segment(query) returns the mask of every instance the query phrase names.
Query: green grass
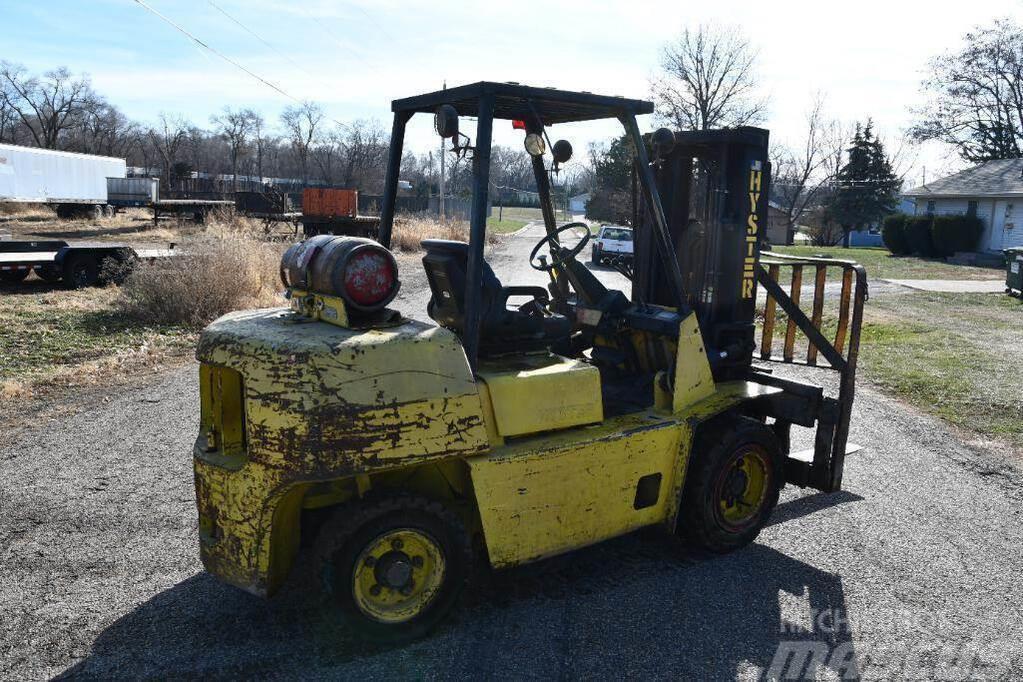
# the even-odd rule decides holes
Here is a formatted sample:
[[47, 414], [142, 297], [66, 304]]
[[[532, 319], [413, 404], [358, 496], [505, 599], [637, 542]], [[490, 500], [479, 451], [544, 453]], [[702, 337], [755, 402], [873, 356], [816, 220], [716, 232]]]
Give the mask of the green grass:
[[857, 261], [865, 267], [869, 279], [952, 279], [971, 280], [1000, 279], [1004, 277], [1004, 268], [1000, 267], [995, 268], [949, 264], [937, 259], [926, 259], [913, 256], [896, 257], [891, 255], [885, 248], [856, 248], [797, 246], [774, 247], [778, 253], [802, 256], [814, 256], [823, 254], [840, 259], [847, 259]]
[[0, 356], [0, 383], [6, 387], [4, 392], [14, 392], [12, 386], [27, 387], [65, 374], [72, 380], [94, 371], [95, 363], [115, 363], [144, 357], [149, 361], [168, 351], [183, 352], [192, 346], [194, 338], [185, 328], [141, 325], [116, 312], [113, 306], [116, 289], [88, 289], [72, 292], [41, 289], [33, 293], [31, 283], [22, 288], [12, 287], [0, 294]]
[[487, 230], [493, 233], [499, 233], [503, 234], [513, 232], [521, 228], [526, 225], [528, 221], [516, 219], [511, 219], [505, 216], [504, 220], [499, 220], [495, 217], [491, 217], [487, 222]]
[[[954, 294], [915, 292], [878, 295], [865, 306], [858, 365], [858, 382], [869, 384], [949, 423], [988, 439], [998, 439], [1023, 452], [1023, 343], [1019, 343], [1023, 327], [1023, 301], [1000, 294]], [[773, 351], [780, 358], [787, 318], [779, 309], [776, 321]], [[822, 328], [826, 337], [833, 338], [837, 321], [833, 310], [825, 313]], [[794, 356], [802, 361], [806, 355], [806, 341], [799, 332]]]
[[[510, 220], [520, 220], [526, 222], [538, 222], [543, 220], [542, 210], [538, 207], [504, 207], [503, 209], [497, 206], [492, 207], [491, 219], [495, 219], [499, 217], [505, 221]], [[559, 209], [556, 212], [557, 221], [569, 221], [572, 217], [563, 210]]]

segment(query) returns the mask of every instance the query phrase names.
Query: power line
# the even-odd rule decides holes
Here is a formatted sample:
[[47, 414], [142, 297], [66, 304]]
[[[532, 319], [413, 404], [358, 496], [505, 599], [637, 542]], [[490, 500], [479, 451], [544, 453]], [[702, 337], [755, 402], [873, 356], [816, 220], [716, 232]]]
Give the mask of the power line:
[[317, 78], [313, 74], [309, 73], [304, 67], [293, 59], [288, 55], [263, 38], [239, 20], [227, 12], [212, 0], [208, 0], [208, 4], [238, 26], [275, 52], [301, 71], [312, 78]]
[[[273, 83], [263, 78], [254, 72], [209, 45], [173, 21], [150, 6], [142, 0], [132, 0], [137, 4], [166, 22], [200, 46], [282, 95], [301, 105], [306, 105], [304, 101], [292, 95]], [[348, 124], [327, 115], [327, 118], [342, 128], [347, 128]]]
[[167, 23], [199, 45], [230, 64], [284, 96], [302, 105], [303, 101], [291, 95], [275, 84], [263, 78], [239, 63], [210, 46], [188, 31], [173, 21], [150, 6], [142, 0], [132, 0], [137, 4], [158, 17]]

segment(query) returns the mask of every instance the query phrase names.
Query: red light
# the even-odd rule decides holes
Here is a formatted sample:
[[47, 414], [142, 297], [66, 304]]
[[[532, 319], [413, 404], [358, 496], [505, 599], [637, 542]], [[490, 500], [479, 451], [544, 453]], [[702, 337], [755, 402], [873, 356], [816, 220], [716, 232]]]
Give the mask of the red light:
[[352, 302], [360, 306], [370, 307], [387, 301], [391, 297], [396, 281], [396, 273], [393, 261], [384, 253], [377, 249], [364, 248], [350, 258], [346, 266], [344, 276], [345, 291]]
[[520, 130], [526, 130], [526, 125], [524, 120], [512, 120], [513, 129]]

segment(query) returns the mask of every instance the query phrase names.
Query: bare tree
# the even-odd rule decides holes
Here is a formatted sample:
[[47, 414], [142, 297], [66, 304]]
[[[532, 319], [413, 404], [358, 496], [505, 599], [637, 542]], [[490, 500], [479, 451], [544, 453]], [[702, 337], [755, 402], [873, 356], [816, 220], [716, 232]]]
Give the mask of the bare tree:
[[964, 46], [960, 51], [943, 55], [932, 60], [930, 66], [931, 74], [923, 83], [923, 90], [931, 95], [928, 104], [916, 111], [917, 121], [911, 131], [917, 140], [938, 140], [954, 146], [962, 158], [971, 162], [1023, 156], [1023, 29], [1011, 19], [999, 19], [990, 27], [978, 27], [964, 36]]
[[767, 101], [758, 94], [756, 71], [757, 52], [737, 27], [717, 27], [701, 25], [694, 30], [684, 28], [679, 38], [663, 47], [659, 76], [651, 84], [660, 117], [669, 124], [683, 130], [700, 130], [757, 123], [762, 119]]
[[172, 183], [172, 174], [174, 166], [179, 160], [182, 147], [188, 137], [190, 126], [182, 116], [160, 113], [158, 125], [148, 131], [149, 138], [162, 163], [165, 178], [169, 189]]
[[338, 128], [338, 139], [342, 160], [342, 179], [345, 185], [371, 191], [382, 189], [383, 176], [382, 172], [386, 162], [387, 146], [387, 137], [377, 122], [357, 120], [346, 126]]
[[255, 150], [256, 174], [261, 183], [264, 173], [264, 160], [267, 154], [268, 148], [276, 144], [276, 138], [268, 133], [265, 120], [261, 114], [253, 112], [252, 119], [252, 134]]
[[316, 104], [310, 101], [305, 101], [301, 106], [291, 106], [285, 109], [281, 115], [281, 121], [286, 131], [292, 148], [298, 158], [303, 183], [308, 183], [309, 178], [308, 163], [311, 149], [316, 139], [318, 127], [324, 116], [322, 109]]
[[249, 137], [253, 130], [256, 114], [250, 109], [244, 109], [235, 111], [226, 106], [222, 114], [212, 116], [211, 121], [217, 128], [220, 135], [227, 143], [229, 148], [232, 179], [232, 191], [238, 192], [237, 175], [239, 158], [246, 153]]
[[0, 89], [0, 95], [4, 98], [5, 104], [15, 112], [23, 126], [28, 130], [37, 146], [50, 149], [57, 149], [64, 133], [75, 126], [80, 119], [81, 112], [95, 97], [87, 77], [75, 77], [64, 67], [49, 71], [38, 77], [28, 75], [24, 67], [3, 61], [0, 65], [0, 79], [7, 87]]
[[[805, 116], [805, 128], [799, 144], [794, 146], [778, 145], [772, 149], [772, 193], [785, 215], [786, 232], [785, 243], [792, 245], [799, 222], [807, 212], [826, 192], [826, 184], [832, 180], [840, 167], [841, 154], [845, 138], [840, 132], [841, 126], [837, 121], [826, 121], [823, 109], [824, 95], [817, 92]], [[836, 151], [839, 161], [835, 161]]]
[[335, 185], [335, 176], [341, 154], [343, 130], [339, 125], [338, 128], [324, 135], [320, 135], [320, 143], [314, 148], [312, 153], [313, 159], [319, 169], [322, 180], [327, 185]]
[[13, 95], [11, 86], [6, 79], [0, 79], [0, 143], [7, 142], [14, 143], [16, 140], [15, 135], [16, 127], [18, 124], [18, 116], [15, 110], [9, 103], [10, 99]]

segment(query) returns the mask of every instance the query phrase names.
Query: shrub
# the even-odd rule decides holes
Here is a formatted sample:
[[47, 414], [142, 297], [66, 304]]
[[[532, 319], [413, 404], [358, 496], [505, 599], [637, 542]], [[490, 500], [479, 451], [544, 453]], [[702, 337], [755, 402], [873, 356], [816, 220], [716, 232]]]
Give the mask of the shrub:
[[932, 217], [927, 215], [920, 216], [908, 216], [906, 222], [906, 237], [909, 250], [921, 256], [928, 257], [932, 257], [934, 253], [931, 231]]
[[935, 217], [931, 229], [931, 237], [935, 254], [941, 256], [950, 256], [957, 252], [974, 250], [983, 230], [983, 222], [975, 216], [955, 215], [941, 215]]
[[279, 260], [284, 245], [267, 243], [243, 232], [212, 232], [201, 238], [181, 246], [182, 255], [139, 264], [125, 278], [117, 305], [124, 314], [142, 321], [199, 327], [232, 310], [278, 305], [283, 302], [277, 292], [281, 287], [279, 276]]
[[885, 246], [892, 254], [897, 256], [908, 255], [911, 251], [906, 231], [907, 221], [910, 217], [904, 213], [895, 213], [885, 217], [882, 229], [882, 239]]

